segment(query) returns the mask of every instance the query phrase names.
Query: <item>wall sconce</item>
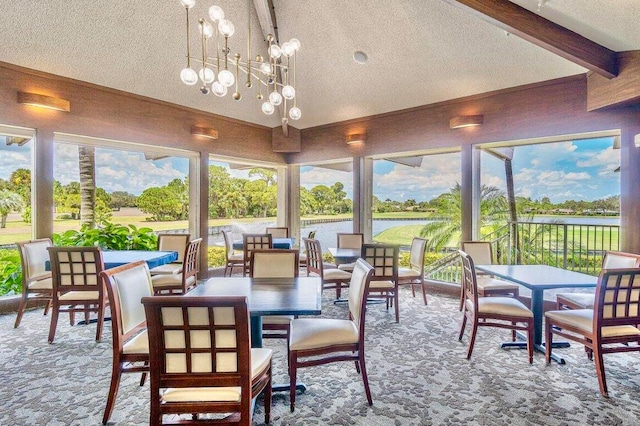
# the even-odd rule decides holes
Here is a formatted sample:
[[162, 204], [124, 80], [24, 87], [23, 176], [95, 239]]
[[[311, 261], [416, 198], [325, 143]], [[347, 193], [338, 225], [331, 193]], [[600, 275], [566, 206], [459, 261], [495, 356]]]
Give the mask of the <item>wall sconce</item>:
[[361, 143], [364, 143], [366, 140], [366, 134], [362, 133], [363, 134], [355, 134], [347, 135], [346, 139], [346, 143], [349, 145]]
[[468, 115], [466, 116], [460, 116], [450, 119], [450, 129], [454, 129], [467, 127], [478, 126], [483, 124], [483, 115]]
[[191, 126], [191, 134], [200, 136], [212, 139], [218, 139], [218, 131], [214, 129], [205, 127]]
[[21, 104], [45, 108], [59, 111], [70, 112], [70, 103], [68, 100], [60, 98], [32, 93], [24, 92], [17, 92], [17, 102]]

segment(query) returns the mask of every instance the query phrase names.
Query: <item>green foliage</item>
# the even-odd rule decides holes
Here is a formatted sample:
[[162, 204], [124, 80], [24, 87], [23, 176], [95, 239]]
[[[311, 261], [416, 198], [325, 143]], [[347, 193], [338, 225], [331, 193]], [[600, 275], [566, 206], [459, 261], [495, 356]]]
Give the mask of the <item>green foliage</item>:
[[188, 218], [188, 185], [183, 181], [179, 179], [175, 179], [167, 185], [163, 187], [152, 187], [144, 190], [137, 200], [138, 207], [144, 212], [152, 215], [151, 221], [164, 221], [183, 220]]
[[9, 213], [13, 211], [20, 211], [23, 205], [23, 200], [20, 194], [7, 190], [0, 190], [0, 228], [5, 228], [6, 224], [6, 220]]
[[134, 195], [124, 191], [115, 191], [110, 194], [111, 200], [109, 206], [113, 209], [118, 209], [125, 207], [136, 207], [137, 199], [138, 197]]
[[114, 250], [155, 250], [157, 247], [157, 237], [151, 228], [146, 227], [138, 228], [133, 225], [126, 226], [117, 224], [108, 223], [96, 229], [83, 228], [79, 231], [73, 230], [69, 230], [62, 233], [53, 235], [53, 241], [56, 246], [98, 246], [103, 249]]
[[218, 267], [226, 265], [226, 253], [224, 247], [210, 246], [209, 245], [207, 254], [208, 264], [209, 267]]
[[3, 249], [0, 252], [0, 296], [5, 295], [20, 294], [22, 290], [22, 272], [19, 254], [17, 250]]

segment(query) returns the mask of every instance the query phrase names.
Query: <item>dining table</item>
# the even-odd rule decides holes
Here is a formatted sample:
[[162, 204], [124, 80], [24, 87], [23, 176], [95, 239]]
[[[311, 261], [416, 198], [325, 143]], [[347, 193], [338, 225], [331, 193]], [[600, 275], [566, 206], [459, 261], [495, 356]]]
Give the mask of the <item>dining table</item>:
[[[101, 252], [103, 260], [104, 269], [109, 269], [138, 261], [144, 261], [148, 264], [149, 269], [176, 261], [178, 258], [178, 252], [174, 251], [156, 251], [134, 250], [104, 250]], [[45, 263], [45, 270], [51, 270], [50, 262], [48, 259]]]
[[361, 257], [361, 249], [345, 248], [329, 247], [328, 249], [337, 264], [352, 263], [357, 261], [357, 259]]
[[[544, 290], [563, 288], [591, 288], [596, 286], [598, 277], [547, 265], [474, 265], [478, 271], [519, 284], [531, 291], [531, 308], [534, 318], [534, 350], [545, 353], [545, 349], [543, 341]], [[502, 348], [526, 348], [526, 342], [506, 342], [502, 344]], [[561, 364], [565, 364], [565, 359], [552, 353], [552, 359]], [[569, 347], [569, 342], [553, 342], [553, 347]]]
[[[274, 249], [292, 249], [295, 243], [295, 238], [273, 238], [272, 241]], [[243, 240], [233, 242], [233, 250], [243, 250]]]
[[[255, 348], [262, 347], [262, 317], [272, 315], [321, 315], [322, 285], [320, 277], [270, 278], [232, 277], [214, 277], [200, 284], [186, 294], [190, 296], [246, 296], [250, 317], [251, 339], [251, 346]], [[273, 391], [286, 391], [290, 388], [288, 384], [273, 385]], [[303, 392], [306, 388], [305, 384], [299, 383], [295, 386]]]

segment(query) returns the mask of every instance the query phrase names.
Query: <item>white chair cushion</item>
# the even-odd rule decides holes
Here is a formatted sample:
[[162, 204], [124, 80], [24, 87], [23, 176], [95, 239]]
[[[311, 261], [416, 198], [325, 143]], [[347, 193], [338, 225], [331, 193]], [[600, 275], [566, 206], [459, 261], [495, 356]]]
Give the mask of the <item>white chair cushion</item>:
[[47, 278], [31, 282], [28, 286], [30, 290], [51, 290], [52, 288], [52, 278], [48, 277], [50, 278]]
[[501, 280], [489, 277], [478, 277], [477, 282], [477, 288], [484, 290], [508, 290], [506, 291], [517, 289], [519, 285]]
[[[162, 402], [217, 401], [238, 402], [241, 398], [241, 387], [221, 387], [217, 388], [207, 387], [202, 388], [181, 388], [177, 389], [171, 388], [166, 389], [162, 397]], [[272, 350], [264, 348], [255, 348], [251, 350], [251, 366], [252, 380], [256, 378], [270, 363], [272, 355]]]
[[355, 263], [346, 263], [336, 266], [341, 270], [350, 272], [354, 270], [355, 264]]
[[59, 301], [85, 301], [98, 300], [99, 296], [99, 291], [72, 291], [64, 294], [59, 297]]
[[263, 324], [279, 324], [283, 325], [288, 324], [294, 319], [294, 315], [273, 315], [271, 316], [264, 316], [262, 320]]
[[579, 306], [583, 309], [593, 309], [595, 304], [595, 294], [579, 293], [559, 293], [556, 297], [561, 297], [568, 301], [573, 303], [578, 306]]
[[327, 280], [341, 280], [350, 281], [351, 277], [352, 274], [348, 272], [338, 269], [330, 269], [324, 271], [324, 279]]
[[148, 334], [147, 330], [145, 330], [138, 334], [131, 339], [124, 343], [123, 348], [123, 354], [149, 354], [149, 347]]
[[[182, 274], [172, 274], [168, 275], [157, 275], [152, 277], [152, 283], [154, 288], [171, 287], [169, 286], [181, 285], [182, 279]], [[195, 276], [192, 276], [187, 279], [186, 286], [189, 287], [195, 282]]]
[[[517, 299], [509, 297], [483, 297], [478, 299], [478, 312], [482, 314], [500, 314], [525, 318], [533, 318], [533, 313], [523, 304]], [[473, 304], [471, 300], [467, 299], [465, 303], [469, 310], [473, 311]]]
[[151, 275], [166, 274], [180, 274], [182, 271], [182, 264], [178, 263], [170, 263], [155, 267], [150, 270]]
[[419, 278], [422, 274], [417, 270], [410, 268], [398, 268], [398, 277], [401, 278]]
[[[548, 311], [545, 315], [546, 317], [563, 324], [572, 326], [587, 334], [591, 334], [593, 326], [593, 317], [594, 313], [593, 309], [580, 309], [578, 310], [568, 310]], [[640, 335], [640, 330], [631, 325], [621, 325], [619, 326], [614, 326], [602, 327], [602, 337], [616, 337]]]
[[391, 281], [371, 281], [369, 287], [370, 290], [393, 289], [395, 288], [395, 284]]
[[290, 350], [303, 350], [326, 347], [343, 344], [350, 344], [357, 343], [359, 339], [359, 334], [358, 329], [353, 321], [347, 320], [319, 318], [301, 318], [292, 320], [290, 334]]
[[244, 255], [240, 253], [241, 254], [233, 254], [228, 257], [228, 261], [233, 262], [243, 262], [244, 260]]

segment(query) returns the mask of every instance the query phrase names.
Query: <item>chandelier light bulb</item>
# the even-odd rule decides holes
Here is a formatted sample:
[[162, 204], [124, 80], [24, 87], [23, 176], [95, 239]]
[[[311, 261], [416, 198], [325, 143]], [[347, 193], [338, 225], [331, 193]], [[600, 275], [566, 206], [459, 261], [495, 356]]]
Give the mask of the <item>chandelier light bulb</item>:
[[220, 97], [224, 97], [227, 93], [227, 88], [218, 81], [217, 80], [213, 82], [212, 87], [212, 91], [216, 96]]
[[295, 52], [295, 50], [293, 46], [290, 42], [286, 42], [282, 44], [281, 49], [282, 54], [286, 57], [288, 57], [292, 56]]
[[294, 98], [295, 96], [295, 89], [293, 86], [287, 85], [282, 88], [282, 95], [284, 98], [289, 100]]
[[223, 70], [218, 73], [218, 78], [220, 82], [223, 86], [228, 87], [232, 86], [235, 82], [235, 78], [232, 72], [228, 70]]
[[289, 42], [292, 46], [295, 52], [296, 52], [300, 49], [301, 45], [300, 41], [297, 39], [296, 38], [292, 38]]
[[200, 27], [200, 30], [203, 35], [207, 38], [211, 38], [214, 34], [214, 30], [212, 26], [209, 22], [205, 21], [204, 21]]
[[280, 58], [281, 54], [282, 54], [281, 50], [279, 46], [275, 44], [272, 44], [269, 48], [269, 56], [270, 54], [271, 58], [276, 59]]
[[290, 109], [289, 113], [289, 117], [293, 120], [297, 120], [301, 118], [301, 111], [298, 107], [294, 107]]
[[271, 66], [268, 62], [264, 62], [260, 65], [260, 69], [262, 73], [267, 75], [271, 74]]
[[264, 102], [262, 105], [262, 111], [267, 115], [272, 115], [275, 110], [274, 106], [272, 103], [268, 102]]
[[181, 0], [181, 3], [185, 8], [190, 9], [195, 5], [195, 0]]
[[180, 74], [180, 79], [181, 77], [182, 82], [188, 85], [194, 85], [197, 83], [198, 79], [198, 74], [192, 69], [187, 67], [182, 70]]
[[211, 19], [215, 22], [218, 22], [223, 20], [225, 16], [225, 14], [223, 10], [220, 6], [214, 5], [209, 8], [209, 15]]
[[282, 102], [282, 97], [279, 92], [275, 91], [274, 91], [269, 94], [269, 102], [276, 106], [280, 105]]
[[222, 35], [226, 37], [230, 37], [234, 34], [235, 30], [234, 24], [229, 20], [228, 19], [224, 19], [219, 22], [218, 27], [219, 30]]
[[206, 67], [200, 69], [199, 74], [200, 79], [206, 84], [210, 84], [214, 81], [215, 77], [214, 71], [210, 68]]

